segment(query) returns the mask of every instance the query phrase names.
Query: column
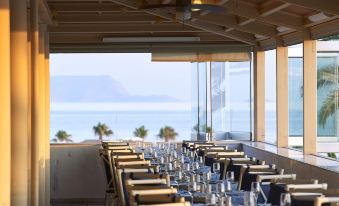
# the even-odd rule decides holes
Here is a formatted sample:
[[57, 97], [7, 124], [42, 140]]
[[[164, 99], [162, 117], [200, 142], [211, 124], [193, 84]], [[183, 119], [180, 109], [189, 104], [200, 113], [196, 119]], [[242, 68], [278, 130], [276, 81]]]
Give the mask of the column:
[[45, 68], [46, 64], [45, 59], [45, 44], [46, 30], [46, 26], [39, 24], [39, 46], [38, 59], [37, 82], [38, 86], [37, 90], [38, 90], [37, 96], [39, 108], [38, 114], [38, 125], [39, 133], [38, 137], [39, 147], [39, 206], [45, 206], [46, 202], [46, 162], [46, 97], [46, 93], [45, 88], [46, 84], [45, 75], [46, 75]]
[[28, 205], [28, 105], [29, 107], [28, 98], [28, 63], [27, 32], [27, 7], [26, 0], [11, 0], [11, 55], [11, 135], [11, 205], [16, 206]]
[[46, 111], [45, 109], [46, 121], [45, 119], [46, 124], [45, 133], [46, 131], [45, 140], [45, 153], [46, 151], [45, 157], [46, 165], [45, 174], [46, 180], [45, 184], [46, 192], [46, 204], [44, 205], [49, 206], [50, 204], [50, 78], [49, 57], [49, 34], [47, 31], [45, 34], [45, 106]]
[[0, 205], [7, 206], [11, 205], [10, 199], [11, 163], [10, 165], [11, 155], [11, 141], [10, 110], [11, 112], [10, 105], [10, 21], [9, 0], [1, 0], [0, 3], [0, 69], [0, 123], [0, 155], [1, 159], [0, 164]]
[[289, 118], [288, 113], [288, 47], [282, 47], [278, 46], [276, 52], [276, 91], [277, 117], [276, 115], [277, 123], [277, 147], [288, 147], [289, 121], [288, 123]]
[[39, 41], [38, 18], [38, 0], [30, 0], [30, 20], [31, 54], [31, 83], [32, 89], [31, 96], [32, 100], [31, 115], [32, 115], [31, 120], [32, 129], [31, 138], [31, 206], [39, 206], [39, 146], [39, 136], [41, 136], [40, 123], [42, 121], [39, 117], [40, 108], [39, 93], [39, 80], [38, 63]]
[[317, 152], [316, 146], [317, 142], [317, 57], [316, 40], [305, 40], [303, 44], [303, 80], [304, 84], [303, 91], [304, 103], [303, 101], [304, 107], [303, 118], [304, 138], [303, 145], [305, 154], [313, 154]]
[[265, 52], [263, 51], [255, 51], [253, 61], [254, 59], [254, 69], [253, 73], [254, 79], [254, 135], [255, 141], [259, 141], [264, 142], [265, 140]]

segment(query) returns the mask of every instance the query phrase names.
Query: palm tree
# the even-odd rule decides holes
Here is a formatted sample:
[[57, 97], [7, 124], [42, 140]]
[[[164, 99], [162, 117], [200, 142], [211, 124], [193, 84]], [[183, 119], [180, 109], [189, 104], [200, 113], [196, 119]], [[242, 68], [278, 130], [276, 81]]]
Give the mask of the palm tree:
[[213, 132], [212, 127], [207, 126], [206, 128], [206, 132], [208, 136], [209, 140], [210, 139], [212, 138], [212, 134]]
[[100, 122], [95, 126], [93, 127], [94, 133], [95, 135], [99, 136], [99, 140], [102, 141], [104, 136], [105, 136], [109, 137], [107, 136], [113, 135], [113, 131], [105, 124]]
[[169, 126], [164, 126], [166, 127], [161, 128], [159, 132], [158, 137], [165, 140], [165, 142], [168, 142], [170, 140], [175, 140], [176, 136], [178, 136], [178, 133], [175, 132], [174, 128], [173, 128]]
[[68, 134], [67, 132], [63, 130], [59, 130], [55, 135], [56, 138], [52, 139], [53, 142], [74, 142], [69, 138], [73, 135]]
[[149, 130], [146, 129], [144, 125], [140, 126], [142, 127], [136, 128], [135, 129], [134, 133], [133, 131], [134, 136], [139, 137], [143, 139], [145, 139], [146, 136], [147, 138]]
[[318, 75], [317, 79], [317, 87], [318, 89], [328, 87], [332, 88], [329, 92], [327, 97], [322, 103], [320, 110], [318, 120], [319, 118], [319, 123], [324, 127], [328, 118], [336, 112], [339, 103], [338, 100], [338, 90], [337, 86], [338, 82], [338, 72], [339, 68], [333, 69], [334, 68], [329, 66], [318, 70], [317, 75]]

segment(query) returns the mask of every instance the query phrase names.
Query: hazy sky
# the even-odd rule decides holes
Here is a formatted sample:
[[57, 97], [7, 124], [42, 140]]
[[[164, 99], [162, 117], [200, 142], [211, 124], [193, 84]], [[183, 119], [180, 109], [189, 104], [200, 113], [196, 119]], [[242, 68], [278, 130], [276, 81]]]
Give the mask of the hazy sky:
[[151, 54], [51, 54], [51, 76], [60, 75], [109, 75], [114, 79], [120, 82], [127, 89], [130, 94], [141, 95], [168, 95], [187, 102], [191, 100], [191, 63], [153, 62], [151, 60]]

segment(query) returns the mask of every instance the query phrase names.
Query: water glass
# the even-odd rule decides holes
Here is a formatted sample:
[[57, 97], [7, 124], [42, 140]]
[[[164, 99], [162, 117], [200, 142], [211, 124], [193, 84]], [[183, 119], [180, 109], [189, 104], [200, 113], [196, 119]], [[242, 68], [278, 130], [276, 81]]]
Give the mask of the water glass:
[[201, 182], [201, 178], [200, 174], [196, 174], [195, 177], [196, 175], [195, 179], [197, 183], [198, 181], [198, 183]]
[[206, 200], [207, 204], [208, 205], [216, 205], [216, 197], [214, 193], [209, 193], [207, 197], [207, 202]]
[[213, 162], [213, 172], [218, 174], [220, 171], [220, 163], [219, 162], [215, 162], [214, 164]]
[[226, 204], [224, 205], [228, 206], [232, 206], [232, 197], [231, 196], [227, 196], [226, 199]]
[[290, 193], [282, 193], [280, 197], [280, 206], [290, 206], [291, 204], [291, 197]]
[[225, 202], [226, 200], [225, 196], [219, 196], [218, 199], [218, 206], [225, 206]]
[[260, 183], [258, 182], [252, 182], [251, 185], [251, 193], [252, 191], [255, 195], [256, 201], [257, 201], [259, 194], [261, 190]]
[[226, 179], [232, 182], [234, 182], [234, 172], [232, 171], [227, 171], [226, 175]]
[[255, 194], [252, 192], [245, 192], [244, 199], [244, 206], [256, 206], [257, 204]]
[[218, 189], [216, 190], [218, 194], [224, 194], [225, 192], [225, 186], [223, 182], [219, 182], [221, 183], [217, 183], [216, 188]]
[[225, 184], [226, 188], [226, 192], [232, 192], [232, 185], [231, 181], [227, 180], [226, 180]]

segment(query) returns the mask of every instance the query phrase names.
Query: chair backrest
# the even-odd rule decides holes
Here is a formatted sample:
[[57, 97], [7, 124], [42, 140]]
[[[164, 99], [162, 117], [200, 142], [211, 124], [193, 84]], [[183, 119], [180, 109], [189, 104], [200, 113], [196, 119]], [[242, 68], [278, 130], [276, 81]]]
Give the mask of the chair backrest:
[[313, 190], [318, 189], [323, 190], [327, 190], [328, 185], [326, 184], [328, 183], [323, 183], [321, 184], [289, 184], [285, 185], [285, 190], [288, 191], [294, 192], [298, 192], [298, 190]]
[[155, 204], [174, 203], [181, 203], [185, 202], [185, 199], [179, 195], [175, 194], [166, 195], [168, 194], [164, 195], [145, 195], [147, 196], [141, 195], [136, 195], [135, 198], [135, 203], [139, 205], [148, 204], [146, 205]]
[[[154, 172], [154, 168], [150, 166], [146, 167], [148, 168], [117, 168], [116, 175], [116, 177], [117, 193], [122, 204], [122, 205], [126, 205], [125, 197], [127, 192], [125, 188], [125, 182], [127, 174], [131, 174], [131, 173], [135, 174], [140, 173], [148, 173], [153, 174]], [[134, 166], [136, 165], [127, 165], [130, 167]], [[125, 167], [124, 165], [123, 167]]]
[[[160, 204], [156, 204], [146, 205], [149, 206], [188, 206], [192, 205], [188, 202], [183, 202], [185, 203], [168, 203]], [[147, 206], [145, 205], [139, 205], [142, 206]]]
[[332, 206], [338, 206], [339, 204], [339, 196], [337, 197], [333, 197], [319, 196], [321, 197], [316, 197], [314, 204], [314, 206], [321, 206], [326, 203], [330, 203], [331, 205]]

